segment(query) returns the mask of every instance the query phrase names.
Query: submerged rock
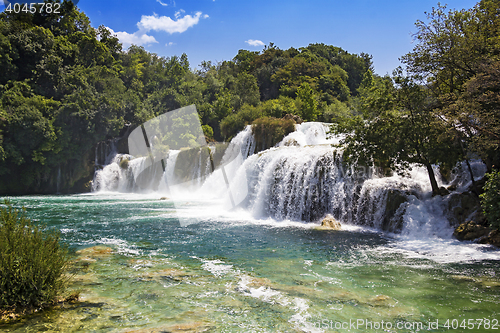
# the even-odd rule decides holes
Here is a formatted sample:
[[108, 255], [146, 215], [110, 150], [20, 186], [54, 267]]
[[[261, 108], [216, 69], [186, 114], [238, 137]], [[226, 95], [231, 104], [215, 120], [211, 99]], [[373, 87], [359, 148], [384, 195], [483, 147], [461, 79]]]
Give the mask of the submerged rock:
[[114, 253], [113, 249], [109, 247], [101, 245], [97, 245], [99, 246], [95, 246], [82, 249], [81, 249], [75, 252], [83, 258], [81, 259], [89, 257], [92, 258], [106, 256], [110, 255]]
[[321, 223], [321, 229], [334, 230], [341, 230], [341, 224], [331, 215], [329, 214], [325, 216]]
[[194, 322], [182, 323], [171, 325], [166, 325], [158, 327], [147, 328], [135, 329], [126, 329], [121, 332], [125, 333], [154, 333], [173, 332], [171, 333], [178, 332], [203, 332], [208, 331], [213, 328], [213, 324], [203, 321], [196, 321]]

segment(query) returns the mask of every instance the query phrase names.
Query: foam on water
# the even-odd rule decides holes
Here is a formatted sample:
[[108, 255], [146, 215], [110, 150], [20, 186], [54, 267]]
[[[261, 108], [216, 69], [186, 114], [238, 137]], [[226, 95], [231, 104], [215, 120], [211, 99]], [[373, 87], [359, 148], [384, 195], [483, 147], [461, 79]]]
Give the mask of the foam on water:
[[[171, 187], [162, 185], [175, 178], [173, 169], [179, 151], [173, 151], [169, 154], [165, 172], [156, 190], [138, 194], [132, 175], [140, 174], [145, 166], [143, 158], [134, 159], [130, 156], [117, 154], [106, 159], [111, 162], [96, 173], [94, 181], [97, 194], [129, 200], [155, 200], [166, 195], [175, 207], [175, 211], [169, 210], [159, 216], [177, 217], [183, 226], [206, 221], [215, 221], [236, 224], [251, 224], [276, 227], [315, 228], [326, 213], [331, 214], [342, 223], [344, 230], [355, 232], [379, 232], [383, 225], [388, 197], [390, 191], [398, 191], [408, 198], [395, 213], [395, 218], [401, 218], [402, 226], [398, 234], [387, 234], [391, 239], [391, 247], [409, 256], [421, 257], [440, 262], [454, 262], [489, 259], [500, 260], [500, 256], [489, 247], [456, 241], [452, 236], [454, 228], [450, 224], [446, 211], [448, 198], [439, 196], [432, 198], [428, 174], [424, 167], [415, 166], [404, 176], [379, 177], [372, 169], [347, 165], [342, 161], [340, 149], [332, 147], [342, 138], [328, 136], [329, 124], [311, 122], [296, 125], [296, 130], [288, 135], [275, 147], [254, 155], [255, 142], [249, 125], [233, 139], [227, 150], [223, 160], [237, 152], [241, 158], [234, 158], [226, 164], [224, 170], [218, 169], [207, 177], [202, 176], [208, 166], [201, 160], [191, 171], [196, 181], [187, 186], [182, 183]], [[464, 162], [448, 182], [463, 191], [472, 183]], [[471, 166], [476, 180], [481, 178], [485, 171], [485, 165], [479, 161], [472, 161]], [[434, 168], [439, 187], [446, 185], [437, 168]], [[128, 169], [120, 168], [119, 163], [124, 158], [130, 159]], [[225, 179], [231, 180], [229, 186]]]
[[[74, 254], [78, 265], [72, 290], [80, 291], [83, 303], [64, 304], [64, 309], [51, 312], [45, 317], [37, 315], [13, 326], [1, 327], [13, 332], [44, 331], [134, 330], [176, 331], [182, 328], [196, 330], [262, 332], [329, 332], [333, 330], [319, 327], [318, 323], [363, 319], [391, 321], [434, 321], [445, 317], [456, 318], [465, 314], [478, 318], [494, 318], [499, 292], [498, 265], [490, 261], [495, 253], [484, 246], [455, 241], [437, 226], [427, 225], [427, 217], [437, 216], [443, 200], [428, 197], [429, 203], [423, 205], [416, 199], [409, 202], [408, 216], [413, 219], [415, 233], [387, 234], [375, 228], [343, 223], [342, 232], [313, 230], [320, 223], [255, 217], [246, 209], [224, 210], [220, 201], [201, 198], [174, 205], [172, 199], [159, 201], [159, 193], [124, 193], [110, 192], [89, 195], [13, 197], [16, 206], [27, 205], [30, 216], [44, 217], [49, 226], [66, 230], [61, 239], [75, 250], [102, 244], [113, 249], [110, 254], [91, 256]], [[176, 214], [199, 219], [196, 224], [180, 226], [176, 219]]]

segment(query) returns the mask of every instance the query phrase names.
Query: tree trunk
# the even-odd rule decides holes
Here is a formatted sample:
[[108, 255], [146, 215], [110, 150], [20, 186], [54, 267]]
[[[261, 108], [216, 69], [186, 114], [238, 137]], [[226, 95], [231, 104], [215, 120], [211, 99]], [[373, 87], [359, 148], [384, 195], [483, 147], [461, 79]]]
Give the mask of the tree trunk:
[[435, 176], [432, 166], [430, 163], [426, 162], [425, 165], [427, 169], [431, 185], [432, 189], [432, 195], [435, 196], [435, 195], [439, 195], [439, 189]]
[[478, 192], [474, 178], [473, 172], [471, 166], [467, 157], [467, 154], [464, 147], [463, 142], [460, 137], [460, 144], [462, 151], [463, 156], [464, 154], [466, 164], [471, 178], [472, 184], [473, 193], [479, 196], [479, 192]]
[[476, 183], [474, 179], [473, 171], [470, 164], [468, 159], [466, 158], [465, 160], [469, 171], [472, 183], [472, 187], [474, 195], [475, 193], [479, 198], [479, 193], [477, 187], [476, 188]]

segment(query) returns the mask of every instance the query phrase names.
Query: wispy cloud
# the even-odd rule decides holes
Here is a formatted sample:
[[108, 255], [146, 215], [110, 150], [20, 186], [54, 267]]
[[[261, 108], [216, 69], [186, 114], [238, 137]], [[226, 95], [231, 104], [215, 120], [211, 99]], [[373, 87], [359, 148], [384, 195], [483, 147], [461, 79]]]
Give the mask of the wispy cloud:
[[[169, 4], [166, 3], [161, 1], [162, 0], [155, 0], [163, 6], [169, 6]], [[170, 3], [170, 7], [171, 6], [175, 7], [175, 1], [171, 0]]]
[[180, 19], [179, 18], [183, 13], [185, 13], [185, 11], [181, 9], [182, 10], [180, 10], [176, 12], [175, 12], [174, 16], [176, 19]]
[[130, 34], [126, 32], [115, 32], [110, 28], [108, 26], [108, 28], [112, 34], [117, 36], [121, 43], [123, 44], [124, 48], [128, 48], [129, 46], [133, 44], [138, 45], [149, 45], [154, 43], [158, 43], [158, 41], [152, 36], [150, 36], [140, 31], [136, 32], [137, 33]]
[[164, 45], [166, 46], [169, 47], [167, 46], [172, 46], [176, 44], [173, 42], [169, 42]]
[[147, 32], [152, 30], [157, 31], [164, 31], [170, 34], [176, 33], [180, 33], [184, 32], [191, 27], [199, 23], [200, 18], [207, 18], [209, 15], [203, 15], [202, 17], [202, 12], [196, 12], [194, 16], [188, 15], [181, 17], [180, 16], [185, 12], [181, 10], [175, 13], [175, 20], [167, 16], [159, 16], [156, 14], [149, 16], [143, 15], [137, 25], [140, 30]]
[[259, 46], [263, 46], [266, 45], [262, 42], [263, 41], [250, 39], [244, 42], [250, 45], [255, 47]]

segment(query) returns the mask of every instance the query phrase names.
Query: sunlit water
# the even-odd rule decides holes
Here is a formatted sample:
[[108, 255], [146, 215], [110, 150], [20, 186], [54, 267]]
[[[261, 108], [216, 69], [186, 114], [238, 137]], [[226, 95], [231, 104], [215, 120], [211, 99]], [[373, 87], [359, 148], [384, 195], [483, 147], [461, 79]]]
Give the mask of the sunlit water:
[[[380, 332], [383, 323], [386, 332], [453, 331], [452, 320], [456, 319], [457, 332], [484, 332], [500, 328], [494, 321], [500, 319], [500, 288], [498, 252], [491, 247], [440, 239], [416, 239], [404, 235], [392, 236], [359, 227], [344, 225], [342, 231], [317, 230], [314, 223], [254, 219], [244, 211], [226, 212], [214, 202], [193, 201], [175, 202], [160, 199], [157, 194], [142, 195], [134, 194], [99, 193], [89, 195], [12, 197], [12, 202], [18, 207], [25, 206], [29, 216], [61, 231], [63, 240], [70, 246], [75, 262], [70, 289], [82, 292], [80, 302], [30, 316], [16, 323], [0, 326], [0, 331], [11, 332], [321, 332]], [[489, 319], [490, 330], [484, 328], [464, 329], [458, 326], [465, 320]], [[99, 245], [109, 247], [113, 252], [107, 252], [77, 251]], [[195, 218], [181, 227], [178, 216]], [[445, 327], [447, 319], [451, 328]]]

